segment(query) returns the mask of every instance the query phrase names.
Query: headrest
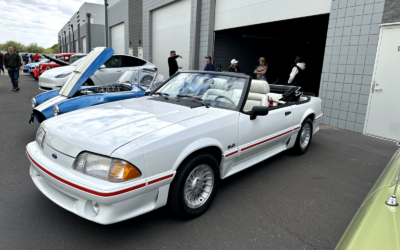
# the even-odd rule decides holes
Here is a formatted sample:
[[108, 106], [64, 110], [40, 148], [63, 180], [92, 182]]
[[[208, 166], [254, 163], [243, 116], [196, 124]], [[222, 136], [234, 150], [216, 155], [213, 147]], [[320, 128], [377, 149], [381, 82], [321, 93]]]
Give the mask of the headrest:
[[213, 89], [225, 90], [226, 91], [228, 90], [228, 86], [227, 81], [226, 79], [216, 78], [214, 78], [214, 83], [212, 84], [210, 84], [210, 88]]
[[268, 94], [270, 92], [270, 88], [268, 83], [266, 82], [268, 81], [258, 80], [252, 80], [250, 90], [251, 93]]

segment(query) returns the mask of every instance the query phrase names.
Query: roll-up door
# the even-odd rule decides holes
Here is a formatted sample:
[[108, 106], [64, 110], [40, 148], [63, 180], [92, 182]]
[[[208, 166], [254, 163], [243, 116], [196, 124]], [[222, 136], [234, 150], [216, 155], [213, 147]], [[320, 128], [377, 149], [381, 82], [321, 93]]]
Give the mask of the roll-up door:
[[178, 65], [183, 67], [183, 70], [189, 70], [190, 31], [191, 0], [182, 0], [154, 11], [152, 15], [152, 56], [151, 60], [157, 67], [161, 75], [164, 75], [165, 79], [169, 76], [168, 61], [169, 54], [171, 50], [175, 50], [177, 54], [182, 56], [182, 59], [177, 59]]
[[86, 37], [83, 37], [82, 40], [82, 53], [87, 53], [87, 50]]
[[115, 26], [111, 27], [111, 46], [114, 50], [114, 53], [117, 54], [126, 54], [125, 51], [125, 32], [124, 23], [122, 23]]
[[[222, 30], [232, 28], [264, 23], [290, 19], [315, 15], [326, 14], [330, 12], [332, 0], [271, 0], [267, 1], [263, 0], [216, 0], [215, 26], [215, 30]], [[296, 29], [301, 27], [292, 27]]]

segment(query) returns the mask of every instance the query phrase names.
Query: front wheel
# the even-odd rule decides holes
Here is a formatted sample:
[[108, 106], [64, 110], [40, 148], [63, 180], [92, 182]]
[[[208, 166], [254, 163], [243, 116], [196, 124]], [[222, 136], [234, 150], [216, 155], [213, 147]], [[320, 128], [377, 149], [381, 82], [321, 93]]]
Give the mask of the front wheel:
[[301, 155], [307, 152], [308, 149], [311, 142], [312, 136], [312, 120], [308, 117], [302, 124], [301, 128], [298, 135], [294, 146], [291, 150], [296, 154]]
[[168, 205], [174, 214], [178, 217], [185, 219], [193, 218], [201, 215], [209, 208], [217, 192], [219, 184], [219, 164], [213, 156], [205, 152], [201, 152], [196, 154], [195, 154], [184, 161], [177, 172], [174, 180], [171, 185], [168, 200]]

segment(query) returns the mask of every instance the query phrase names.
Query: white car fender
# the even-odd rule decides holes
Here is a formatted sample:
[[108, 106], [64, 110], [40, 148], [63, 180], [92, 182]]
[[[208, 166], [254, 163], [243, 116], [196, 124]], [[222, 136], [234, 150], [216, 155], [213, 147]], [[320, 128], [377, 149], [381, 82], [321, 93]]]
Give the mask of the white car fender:
[[223, 148], [222, 143], [217, 140], [213, 138], [202, 138], [191, 143], [187, 146], [182, 151], [177, 158], [174, 164], [173, 165], [172, 170], [176, 171], [183, 161], [190, 155], [195, 152], [207, 147], [215, 146], [219, 148], [221, 152], [221, 156], [224, 153]]
[[315, 110], [312, 108], [308, 108], [304, 113], [300, 123], [301, 125], [303, 122], [308, 116], [313, 115], [315, 120], [316, 115]]

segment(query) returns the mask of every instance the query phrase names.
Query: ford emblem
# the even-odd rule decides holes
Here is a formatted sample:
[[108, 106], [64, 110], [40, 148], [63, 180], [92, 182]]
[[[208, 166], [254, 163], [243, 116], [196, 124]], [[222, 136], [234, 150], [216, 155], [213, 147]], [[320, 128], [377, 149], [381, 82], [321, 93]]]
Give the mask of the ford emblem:
[[57, 155], [56, 154], [52, 154], [52, 157], [55, 159], [57, 159]]

